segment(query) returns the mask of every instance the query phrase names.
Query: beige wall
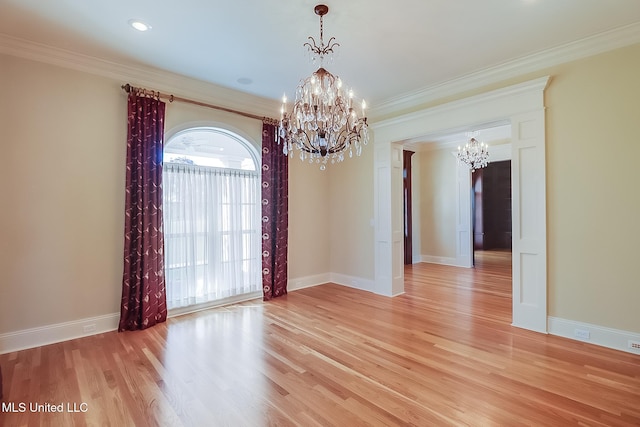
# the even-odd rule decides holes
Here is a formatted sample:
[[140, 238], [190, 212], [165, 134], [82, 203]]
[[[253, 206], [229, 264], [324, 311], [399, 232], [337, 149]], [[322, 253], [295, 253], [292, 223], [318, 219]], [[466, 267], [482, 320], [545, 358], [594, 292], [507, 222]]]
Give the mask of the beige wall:
[[0, 333], [8, 332], [118, 312], [121, 289], [124, 197], [124, 165], [126, 153], [126, 99], [116, 82], [83, 73], [0, 55], [0, 102], [2, 166], [0, 170], [0, 193], [3, 199], [0, 214], [0, 293]]
[[301, 161], [297, 156], [289, 160], [289, 235], [288, 272], [290, 280], [301, 279], [311, 276], [325, 274], [330, 271], [329, 249], [330, 234], [327, 230], [328, 220], [330, 213], [329, 186], [329, 174], [325, 171], [321, 171], [318, 166]]
[[452, 154], [452, 149], [440, 149], [417, 152], [413, 157], [418, 157], [416, 163], [420, 180], [419, 186], [420, 192], [416, 201], [419, 205], [420, 241], [421, 255], [445, 258], [456, 258], [456, 243], [455, 239], [456, 231], [456, 159]]
[[330, 264], [331, 272], [359, 279], [374, 280], [374, 229], [370, 223], [374, 216], [373, 207], [373, 147], [371, 143], [364, 147], [360, 157], [347, 158], [341, 163], [327, 168], [330, 182], [330, 199], [331, 210], [325, 229], [330, 238]]
[[[126, 94], [119, 88], [124, 82], [14, 57], [0, 55], [0, 144], [3, 160], [0, 170], [0, 193], [3, 199], [0, 214], [0, 334], [88, 318], [118, 313], [121, 293], [126, 142]], [[328, 177], [316, 170], [291, 160], [290, 212], [290, 278], [329, 272], [329, 235], [320, 228], [308, 227], [306, 223], [318, 223], [328, 216]], [[261, 139], [261, 122], [228, 113], [176, 102], [167, 105], [165, 129], [169, 133], [191, 125], [222, 124], [259, 146]], [[307, 188], [316, 189], [314, 199], [308, 197]]]
[[545, 94], [547, 125], [547, 178], [549, 315], [640, 333], [640, 276], [637, 266], [640, 259], [640, 191], [638, 187], [638, 160], [640, 156], [640, 44], [559, 67], [553, 74], [553, 79]]

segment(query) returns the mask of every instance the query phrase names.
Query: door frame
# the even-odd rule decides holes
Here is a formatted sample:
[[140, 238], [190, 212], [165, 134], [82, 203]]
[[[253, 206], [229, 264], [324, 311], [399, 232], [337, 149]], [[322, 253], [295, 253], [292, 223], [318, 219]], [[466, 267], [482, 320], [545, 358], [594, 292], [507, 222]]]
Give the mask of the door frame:
[[404, 282], [402, 212], [402, 145], [419, 137], [455, 129], [468, 129], [488, 123], [507, 121], [512, 125], [512, 170], [513, 244], [512, 317], [514, 326], [547, 333], [546, 193], [544, 93], [550, 79], [549, 75], [541, 78], [371, 124], [374, 135], [374, 196], [375, 292], [391, 296], [404, 293]]
[[[456, 212], [459, 212], [458, 217], [456, 231], [456, 258], [455, 265], [469, 268], [473, 266], [474, 240], [472, 224], [473, 212], [473, 207], [470, 202], [470, 198], [472, 182], [471, 172], [467, 166], [458, 161], [456, 168], [457, 185]], [[489, 158], [490, 162], [494, 162], [512, 160], [512, 143], [499, 144], [489, 148]], [[512, 208], [512, 225], [514, 222], [514, 212]]]

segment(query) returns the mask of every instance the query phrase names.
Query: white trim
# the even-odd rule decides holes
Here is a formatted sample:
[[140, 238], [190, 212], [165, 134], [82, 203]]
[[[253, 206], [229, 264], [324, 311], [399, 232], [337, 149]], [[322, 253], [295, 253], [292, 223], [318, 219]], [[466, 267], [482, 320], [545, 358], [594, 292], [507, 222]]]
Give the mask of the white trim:
[[[468, 165], [459, 160], [456, 160], [455, 178], [456, 186], [456, 206], [455, 217], [456, 221], [455, 234], [456, 256], [456, 264], [462, 267], [469, 268], [473, 268], [473, 239], [474, 241], [472, 221], [471, 189], [472, 173]], [[457, 157], [456, 153], [451, 152], [452, 156]]]
[[[0, 334], [0, 354], [4, 354], [113, 331], [117, 331], [120, 314], [114, 313], [107, 315], [99, 316], [8, 333]], [[640, 333], [615, 329], [597, 325], [548, 316], [548, 328], [550, 334], [639, 355], [640, 351], [629, 349], [629, 341], [640, 342]], [[366, 279], [334, 273], [330, 273], [291, 280], [288, 291], [292, 291], [331, 282], [348, 287], [367, 291], [373, 288], [373, 281]], [[422, 256], [422, 262], [429, 262], [447, 265], [455, 265], [445, 262], [454, 258]], [[574, 334], [576, 329], [590, 332], [590, 338], [586, 340], [577, 338]], [[234, 301], [236, 303], [261, 297], [259, 292]], [[189, 312], [198, 311], [223, 305], [219, 304], [193, 310]], [[179, 316], [188, 313], [184, 312], [177, 313], [173, 310], [169, 317]], [[84, 328], [94, 325], [96, 329], [85, 333]], [[332, 280], [325, 280], [330, 276]], [[226, 304], [233, 303], [227, 300]]]
[[182, 122], [171, 128], [172, 129], [165, 130], [165, 141], [168, 141], [179, 133], [194, 129], [214, 129], [229, 134], [232, 138], [236, 139], [239, 137], [249, 144], [251, 150], [254, 150], [257, 161], [258, 169], [261, 165], [262, 158], [261, 151], [261, 146], [262, 142], [257, 140], [242, 130], [228, 123], [214, 120], [198, 120], [196, 121]]
[[402, 206], [403, 202], [403, 146], [388, 139], [379, 138], [376, 133], [374, 141], [374, 265], [374, 273], [375, 281], [367, 281], [372, 287], [368, 289], [374, 293], [391, 297], [404, 293], [404, 261], [403, 252], [404, 230]]
[[[212, 121], [207, 124], [202, 124], [207, 122], [199, 121], [200, 125], [196, 125], [191, 123], [183, 123], [165, 132], [165, 141], [163, 149], [166, 150], [175, 139], [191, 132], [209, 132], [220, 135], [223, 135], [237, 142], [248, 151], [254, 163], [256, 173], [260, 172], [261, 162], [261, 145], [253, 138], [244, 135], [242, 131], [236, 129], [232, 126], [221, 123], [217, 123]], [[233, 168], [222, 168], [225, 169], [244, 170]], [[184, 153], [188, 156], [190, 154]]]
[[[119, 325], [120, 313], [114, 313], [106, 315], [98, 316], [17, 331], [0, 334], [0, 354], [8, 353], [76, 339], [117, 330]], [[168, 318], [174, 317], [208, 309], [255, 299], [262, 297], [262, 291], [256, 292], [228, 298], [204, 304], [168, 310]]]
[[[0, 335], [0, 354], [4, 354], [57, 343], [113, 331], [117, 331], [120, 317], [120, 313], [111, 314], [93, 317], [6, 333]], [[367, 279], [354, 278], [328, 273], [294, 279], [290, 279], [288, 283], [288, 292], [332, 282], [351, 287], [348, 283], [366, 283]], [[226, 305], [239, 303], [262, 297], [263, 292], [259, 291], [207, 303], [181, 308], [171, 309], [168, 313], [168, 318], [179, 316]], [[87, 332], [85, 328], [91, 329]]]
[[70, 340], [117, 330], [120, 317], [119, 312], [111, 314], [87, 318], [13, 332], [2, 334], [0, 336], [0, 354], [8, 353]]
[[375, 293], [374, 280], [337, 273], [327, 273], [294, 279], [288, 280], [288, 292], [330, 283], [351, 288], [365, 291]]
[[135, 85], [151, 85], [153, 89], [171, 93], [195, 100], [232, 108], [258, 115], [274, 115], [269, 112], [279, 111], [280, 105], [279, 101], [248, 94], [241, 91], [186, 77], [182, 75], [147, 66], [132, 66], [106, 60], [6, 35], [0, 33], [0, 53], [88, 73]]
[[[413, 131], [413, 135], [405, 137], [402, 141], [408, 141], [415, 138], [434, 133], [453, 133], [460, 125], [459, 120], [454, 119], [451, 124], [438, 122], [438, 120], [445, 121], [453, 114], [464, 108], [470, 120], [475, 117], [475, 121], [470, 121], [464, 124], [464, 128], [474, 127], [475, 124], [485, 126], [489, 123], [494, 123], [498, 120], [504, 121], [506, 116], [528, 112], [539, 106], [539, 99], [535, 95], [545, 90], [552, 77], [548, 75], [536, 79], [494, 90], [458, 100], [453, 101], [388, 119], [375, 122], [369, 125], [374, 131], [376, 140], [380, 138], [385, 139], [382, 133], [395, 126], [417, 123], [421, 124], [419, 131]], [[486, 111], [488, 106], [491, 111]], [[514, 104], [515, 99], [518, 103]]]
[[330, 273], [331, 282], [343, 286], [366, 291], [371, 292], [375, 288], [374, 286], [375, 284], [373, 280], [352, 276], [335, 273]]
[[[636, 333], [628, 331], [620, 330], [592, 324], [549, 316], [548, 319], [548, 329], [550, 334], [618, 350], [634, 354], [640, 354], [640, 350], [634, 350], [630, 348], [629, 341], [633, 341], [640, 342], [640, 333]], [[576, 329], [590, 333], [588, 339], [581, 339], [575, 336]]]
[[[527, 227], [526, 239], [514, 239], [513, 252], [513, 325], [540, 332], [547, 332], [547, 313], [546, 218], [545, 154], [544, 91], [550, 80], [549, 75], [541, 78], [418, 111], [372, 124], [375, 136], [374, 166], [377, 172], [374, 181], [375, 207], [385, 207], [376, 210], [375, 234], [376, 238], [375, 285], [377, 292], [386, 295], [396, 293], [395, 276], [392, 281], [389, 272], [394, 271], [395, 261], [402, 252], [402, 245], [392, 246], [390, 230], [394, 224], [393, 219], [402, 214], [402, 186], [391, 185], [390, 169], [393, 163], [386, 147], [438, 134], [455, 133], [463, 129], [481, 128], [484, 123], [511, 123], [512, 155], [512, 180], [513, 204], [519, 201], [518, 206], [535, 206], [533, 210], [529, 211], [523, 226]], [[465, 253], [458, 251], [462, 238], [470, 242], [470, 226], [462, 230], [462, 221], [457, 221], [456, 254], [464, 258]], [[519, 224], [521, 212], [514, 209], [514, 229], [522, 229]], [[525, 157], [512, 153], [532, 146]], [[527, 192], [519, 192], [519, 184], [527, 188]], [[398, 283], [402, 278], [402, 270], [399, 269]], [[517, 160], [521, 157], [526, 161], [523, 165]]]
[[510, 161], [512, 158], [512, 145], [511, 142], [497, 145], [492, 145], [488, 147], [489, 153], [489, 162]]
[[293, 291], [306, 288], [328, 283], [331, 282], [330, 273], [325, 273], [323, 274], [314, 275], [291, 279], [292, 278], [288, 279], [287, 288], [288, 291]]
[[634, 23], [629, 25], [536, 53], [491, 67], [486, 68], [460, 77], [392, 98], [371, 108], [369, 114], [371, 118], [388, 116], [398, 111], [411, 109], [438, 99], [441, 99], [499, 82], [561, 64], [584, 58], [640, 42], [640, 23]]
[[449, 257], [435, 256], [422, 254], [419, 262], [427, 263], [444, 265], [460, 267], [468, 267], [464, 263], [460, 263], [456, 257]]
[[[193, 79], [151, 67], [126, 65], [6, 35], [0, 33], [0, 54], [5, 54], [77, 70], [118, 80], [131, 80], [131, 83], [141, 82], [154, 85], [154, 89], [159, 89], [177, 93], [190, 98], [205, 101], [213, 101], [241, 107], [246, 111], [260, 115], [270, 111], [276, 111], [275, 105], [280, 102], [247, 94], [245, 99], [239, 99], [239, 91]], [[368, 111], [372, 122], [376, 118], [390, 115], [398, 111], [411, 109], [435, 100], [444, 98], [554, 66], [631, 45], [640, 42], [640, 22], [625, 26], [490, 67], [406, 94], [400, 95], [379, 103]], [[214, 95], [206, 95], [211, 93], [215, 87]]]

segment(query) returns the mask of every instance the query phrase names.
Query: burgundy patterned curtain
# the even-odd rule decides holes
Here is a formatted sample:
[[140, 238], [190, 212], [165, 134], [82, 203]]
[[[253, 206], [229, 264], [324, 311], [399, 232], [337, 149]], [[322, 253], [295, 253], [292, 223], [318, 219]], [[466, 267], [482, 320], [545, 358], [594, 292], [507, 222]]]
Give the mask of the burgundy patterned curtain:
[[165, 287], [163, 250], [164, 246], [162, 226], [162, 163], [165, 104], [155, 97], [131, 92], [128, 98], [128, 124], [126, 178], [124, 268], [119, 331], [144, 329], [166, 320], [167, 313]]
[[267, 301], [287, 293], [287, 257], [288, 235], [288, 157], [282, 153], [282, 146], [278, 144], [276, 140], [277, 130], [274, 124], [263, 123], [262, 142], [262, 245], [263, 300]]

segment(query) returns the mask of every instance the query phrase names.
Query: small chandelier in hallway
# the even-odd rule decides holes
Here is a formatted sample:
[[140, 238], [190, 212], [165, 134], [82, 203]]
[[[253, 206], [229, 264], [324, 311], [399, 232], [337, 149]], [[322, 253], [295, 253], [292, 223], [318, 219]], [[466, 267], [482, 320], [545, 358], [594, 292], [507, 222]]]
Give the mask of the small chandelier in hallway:
[[283, 154], [293, 157], [294, 148], [298, 150], [301, 160], [319, 164], [321, 171], [325, 169], [327, 163], [338, 163], [343, 161], [346, 156], [360, 156], [364, 145], [368, 144], [368, 127], [365, 112], [366, 104], [364, 100], [357, 106], [352, 89], [347, 89], [340, 78], [327, 71], [323, 66], [323, 61], [326, 56], [331, 56], [339, 45], [332, 36], [326, 45], [323, 38], [323, 17], [330, 9], [325, 5], [317, 5], [313, 10], [320, 18], [320, 31], [319, 46], [313, 37], [309, 37], [310, 42], [304, 43], [312, 57], [313, 61], [319, 60], [320, 68], [311, 75], [300, 82], [297, 88], [292, 111], [287, 113], [287, 98], [283, 97], [279, 130], [279, 136], [284, 141]]
[[471, 137], [469, 141], [464, 147], [458, 147], [457, 159], [468, 165], [472, 173], [477, 169], [483, 168], [487, 166], [489, 162], [489, 154], [487, 145], [478, 141], [474, 136], [467, 135]]

